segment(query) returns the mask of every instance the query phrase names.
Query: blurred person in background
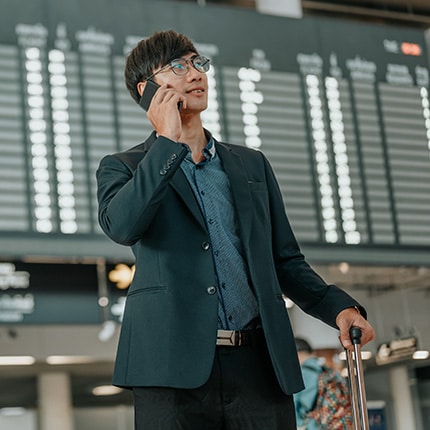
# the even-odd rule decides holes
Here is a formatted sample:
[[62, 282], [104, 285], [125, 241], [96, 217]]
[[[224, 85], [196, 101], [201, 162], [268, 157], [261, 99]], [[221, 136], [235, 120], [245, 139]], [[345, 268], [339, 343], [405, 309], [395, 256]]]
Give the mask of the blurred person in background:
[[305, 339], [296, 337], [295, 342], [304, 382], [305, 388], [301, 391], [294, 394], [294, 399], [297, 423], [297, 430], [354, 430], [352, 405], [351, 401], [350, 390], [347, 380], [335, 369], [325, 364], [325, 360], [317, 356], [309, 342]]
[[307, 414], [314, 408], [318, 392], [318, 378], [323, 369], [320, 359], [315, 354], [310, 344], [304, 338], [295, 338], [295, 342], [302, 371], [305, 388], [301, 391], [294, 394], [294, 398], [297, 422], [297, 426], [299, 429], [314, 430], [318, 430], [321, 428], [314, 419], [308, 419]]

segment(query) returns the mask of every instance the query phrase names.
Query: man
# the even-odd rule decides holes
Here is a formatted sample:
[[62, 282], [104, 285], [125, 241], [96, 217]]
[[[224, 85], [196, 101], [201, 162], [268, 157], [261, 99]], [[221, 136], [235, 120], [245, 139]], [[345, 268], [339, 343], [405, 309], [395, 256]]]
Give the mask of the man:
[[124, 152], [107, 156], [101, 162], [97, 173], [100, 226], [109, 237], [120, 244], [131, 246], [136, 259], [136, 272], [128, 293], [113, 378], [113, 384], [133, 389], [136, 429], [242, 430], [295, 430], [293, 393], [304, 388], [292, 332], [283, 297], [287, 296], [308, 313], [339, 329], [341, 342], [347, 347], [351, 345], [348, 332], [352, 325], [363, 329], [363, 344], [373, 339], [373, 330], [363, 316], [365, 312], [355, 300], [335, 286], [326, 284], [309, 266], [302, 255], [285, 213], [282, 197], [270, 165], [261, 152], [216, 141], [202, 125], [200, 114], [207, 108], [209, 60], [199, 54], [189, 38], [173, 31], [163, 31], [141, 41], [128, 56], [125, 72], [127, 89], [138, 104], [149, 81], [159, 85], [146, 113], [155, 130], [145, 142]]

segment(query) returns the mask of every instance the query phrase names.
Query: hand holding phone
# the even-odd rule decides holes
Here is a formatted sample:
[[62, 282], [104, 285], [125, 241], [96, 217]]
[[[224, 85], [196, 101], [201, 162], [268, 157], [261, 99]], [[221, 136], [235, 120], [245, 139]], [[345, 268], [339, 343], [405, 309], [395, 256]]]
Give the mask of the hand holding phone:
[[[153, 97], [160, 86], [153, 81], [152, 80], [148, 80], [145, 85], [139, 104], [145, 111], [148, 111], [151, 102]], [[182, 106], [182, 102], [178, 102], [178, 110], [181, 110]]]
[[145, 85], [144, 90], [140, 99], [139, 104], [146, 112], [148, 110], [153, 97], [160, 86], [151, 80], [148, 80]]

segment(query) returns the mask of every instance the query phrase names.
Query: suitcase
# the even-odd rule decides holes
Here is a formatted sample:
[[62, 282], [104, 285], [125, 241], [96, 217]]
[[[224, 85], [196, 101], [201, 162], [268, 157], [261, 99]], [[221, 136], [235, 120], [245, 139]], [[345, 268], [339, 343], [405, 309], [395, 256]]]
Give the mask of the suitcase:
[[362, 360], [361, 357], [361, 329], [353, 326], [350, 330], [350, 337], [354, 347], [354, 351], [346, 350], [346, 355], [349, 378], [348, 377], [353, 414], [354, 430], [370, 430], [369, 424], [364, 379]]

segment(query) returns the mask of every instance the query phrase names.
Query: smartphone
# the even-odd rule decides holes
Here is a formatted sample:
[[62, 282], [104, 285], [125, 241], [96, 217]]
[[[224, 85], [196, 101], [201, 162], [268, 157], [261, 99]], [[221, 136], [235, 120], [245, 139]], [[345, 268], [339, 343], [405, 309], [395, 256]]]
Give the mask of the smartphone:
[[[144, 88], [141, 98], [139, 102], [139, 105], [146, 111], [148, 110], [152, 99], [155, 93], [158, 89], [159, 85], [154, 82], [150, 80], [148, 80]], [[182, 102], [178, 102], [178, 110], [181, 110], [182, 106]]]
[[158, 89], [159, 85], [154, 82], [150, 80], [148, 80], [144, 88], [141, 98], [139, 102], [139, 105], [146, 111], [148, 110], [152, 99], [155, 93]]

